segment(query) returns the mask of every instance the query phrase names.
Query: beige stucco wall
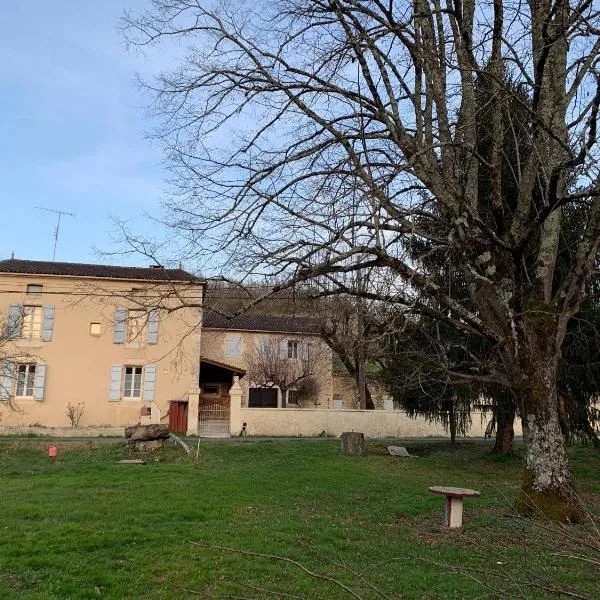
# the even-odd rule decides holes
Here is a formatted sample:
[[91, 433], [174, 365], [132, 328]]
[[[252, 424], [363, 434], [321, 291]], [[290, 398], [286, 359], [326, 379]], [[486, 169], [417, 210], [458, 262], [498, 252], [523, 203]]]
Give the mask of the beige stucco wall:
[[[237, 435], [241, 430], [242, 423], [246, 423], [247, 434], [251, 436], [317, 436], [323, 433], [337, 436], [346, 431], [356, 431], [364, 433], [368, 437], [406, 437], [449, 436], [440, 424], [428, 422], [424, 417], [410, 418], [404, 411], [362, 410], [334, 410], [241, 408], [239, 412], [232, 410], [232, 435]], [[472, 414], [472, 425], [469, 431], [469, 436], [482, 437], [491, 415], [476, 413]], [[521, 435], [520, 421], [515, 421], [515, 435]], [[234, 422], [234, 416], [239, 418], [241, 422]]]
[[[286, 339], [297, 340], [306, 340], [310, 342], [312, 355], [318, 357], [319, 366], [317, 378], [319, 386], [318, 401], [317, 408], [331, 408], [333, 395], [331, 365], [331, 351], [319, 336], [302, 334], [265, 332], [259, 332], [213, 329], [204, 328], [202, 334], [202, 357], [207, 358], [247, 370], [247, 357], [252, 350], [260, 344], [261, 340], [265, 339], [281, 341]], [[239, 358], [226, 355], [227, 339], [233, 336], [241, 336], [241, 354]], [[246, 375], [238, 381], [242, 390], [242, 404], [247, 407], [248, 390], [251, 385]]]
[[[111, 365], [156, 365], [156, 381], [154, 405], [160, 408], [165, 423], [169, 400], [187, 398], [187, 391], [197, 385], [197, 359], [199, 355], [201, 314], [199, 308], [187, 308], [170, 313], [161, 309], [157, 344], [147, 344], [143, 341], [126, 344], [113, 344], [115, 306], [137, 307], [128, 299], [133, 293], [143, 294], [149, 304], [172, 307], [181, 301], [168, 298], [173, 289], [160, 284], [138, 281], [84, 279], [41, 275], [29, 276], [1, 274], [0, 279], [0, 309], [3, 327], [10, 303], [37, 305], [53, 304], [55, 308], [53, 338], [50, 342], [17, 340], [4, 345], [1, 352], [20, 355], [27, 362], [45, 361], [46, 375], [43, 401], [27, 399], [14, 401], [16, 411], [0, 403], [0, 424], [24, 426], [39, 424], [46, 426], [68, 426], [69, 421], [66, 415], [67, 404], [83, 402], [85, 406], [80, 425], [85, 427], [100, 426], [118, 426], [138, 422], [140, 407], [153, 404], [139, 399], [109, 401]], [[201, 303], [202, 285], [177, 284], [178, 293], [196, 304]], [[25, 293], [27, 284], [43, 284], [42, 296], [29, 296]], [[100, 336], [90, 336], [90, 322], [100, 322], [103, 328]]]

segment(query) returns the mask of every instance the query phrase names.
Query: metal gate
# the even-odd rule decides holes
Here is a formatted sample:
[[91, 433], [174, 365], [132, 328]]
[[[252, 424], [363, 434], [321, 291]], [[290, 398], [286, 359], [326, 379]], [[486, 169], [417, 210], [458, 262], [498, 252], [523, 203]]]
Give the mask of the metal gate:
[[220, 404], [199, 405], [199, 423], [198, 430], [199, 436], [208, 437], [230, 437], [230, 410], [229, 406], [224, 406]]

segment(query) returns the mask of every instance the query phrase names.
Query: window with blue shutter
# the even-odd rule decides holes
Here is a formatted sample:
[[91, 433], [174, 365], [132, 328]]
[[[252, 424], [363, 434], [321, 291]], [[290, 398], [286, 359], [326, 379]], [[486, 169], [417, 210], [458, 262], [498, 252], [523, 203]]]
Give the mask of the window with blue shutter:
[[109, 401], [119, 401], [121, 398], [121, 389], [122, 369], [122, 365], [112, 365], [111, 370], [110, 376], [109, 397]]
[[302, 345], [302, 360], [306, 362], [309, 360], [309, 343], [307, 342], [303, 342]]
[[237, 335], [235, 336], [227, 336], [226, 340], [225, 349], [225, 356], [231, 358], [237, 358], [241, 357], [241, 346], [242, 340], [241, 336]]
[[23, 324], [22, 305], [20, 304], [10, 304], [8, 314], [6, 328], [6, 337], [9, 339], [17, 339], [21, 337]]
[[54, 319], [55, 309], [54, 305], [44, 305], [43, 310], [43, 316], [42, 333], [41, 337], [43, 341], [52, 341], [53, 335]]
[[124, 344], [126, 340], [128, 311], [126, 307], [117, 307], [115, 310], [114, 328], [113, 343]]
[[7, 401], [11, 399], [13, 392], [16, 368], [14, 363], [7, 361], [3, 361], [0, 366], [0, 401]]
[[288, 357], [288, 341], [286, 340], [281, 340], [279, 344], [279, 350], [280, 348], [279, 356], [280, 354], [280, 359], [287, 359]]
[[144, 367], [143, 401], [150, 402], [154, 401], [155, 397], [156, 371], [156, 365], [149, 364]]
[[40, 361], [36, 363], [35, 371], [34, 394], [34, 399], [40, 401], [44, 399], [44, 393], [46, 374], [46, 364]]
[[158, 335], [159, 325], [160, 313], [158, 309], [154, 309], [149, 312], [148, 316], [147, 325], [146, 340], [148, 344], [158, 344]]

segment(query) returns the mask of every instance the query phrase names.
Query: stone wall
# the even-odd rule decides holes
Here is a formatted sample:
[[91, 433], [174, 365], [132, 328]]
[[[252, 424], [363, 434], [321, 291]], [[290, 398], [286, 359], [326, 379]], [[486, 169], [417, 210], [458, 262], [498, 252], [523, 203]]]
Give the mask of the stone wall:
[[[247, 435], [254, 436], [278, 436], [309, 437], [323, 434], [337, 436], [346, 431], [355, 431], [364, 433], [368, 437], [449, 437], [440, 423], [430, 423], [424, 417], [410, 418], [404, 411], [392, 410], [353, 410], [299, 409], [292, 408], [278, 409], [241, 408], [234, 411], [232, 405], [231, 422], [231, 435], [239, 435], [245, 422]], [[487, 425], [492, 414], [473, 413], [469, 437], [483, 437]], [[515, 421], [515, 435], [521, 435], [520, 421]]]

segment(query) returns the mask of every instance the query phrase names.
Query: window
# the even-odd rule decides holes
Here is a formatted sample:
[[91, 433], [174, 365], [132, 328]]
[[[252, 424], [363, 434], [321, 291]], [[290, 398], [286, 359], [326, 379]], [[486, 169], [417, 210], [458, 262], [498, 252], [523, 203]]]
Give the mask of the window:
[[27, 289], [26, 291], [27, 295], [39, 296], [42, 295], [43, 290], [43, 286], [40, 284], [29, 284], [27, 285]]
[[42, 321], [42, 306], [23, 305], [23, 310], [22, 332], [21, 337], [27, 339], [38, 339], [41, 337]]
[[296, 405], [296, 407], [299, 403], [298, 396], [298, 391], [296, 390], [288, 390], [287, 393], [287, 401], [288, 405]]
[[90, 323], [90, 335], [96, 336], [100, 336], [102, 332], [101, 325], [100, 323], [99, 323], [94, 322]]
[[204, 384], [206, 385], [202, 385], [201, 391], [202, 395], [209, 396], [219, 396], [220, 394], [220, 386], [217, 384]]
[[145, 342], [146, 314], [144, 310], [135, 310], [129, 310], [128, 314], [127, 335], [127, 342]]
[[231, 358], [239, 358], [241, 355], [241, 345], [242, 341], [241, 336], [238, 335], [234, 336], [227, 336], [225, 343], [225, 356]]
[[15, 395], [17, 397], [33, 397], [34, 393], [34, 388], [36, 368], [36, 364], [17, 364], [17, 371]]
[[140, 398], [142, 391], [142, 380], [143, 366], [126, 366], [125, 370], [123, 392], [123, 398]]
[[290, 359], [297, 359], [299, 355], [298, 353], [299, 351], [299, 342], [297, 341], [288, 340], [287, 345], [287, 358]]

